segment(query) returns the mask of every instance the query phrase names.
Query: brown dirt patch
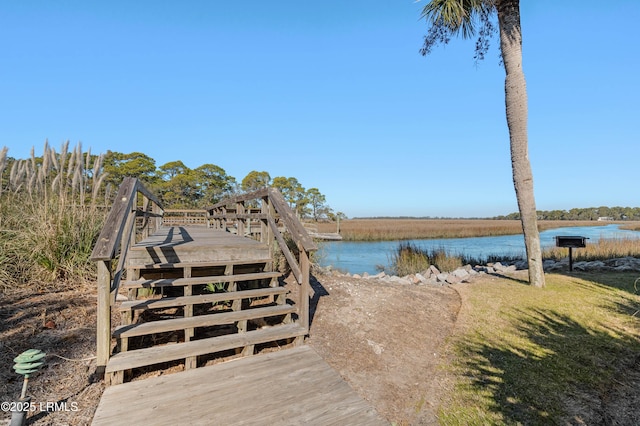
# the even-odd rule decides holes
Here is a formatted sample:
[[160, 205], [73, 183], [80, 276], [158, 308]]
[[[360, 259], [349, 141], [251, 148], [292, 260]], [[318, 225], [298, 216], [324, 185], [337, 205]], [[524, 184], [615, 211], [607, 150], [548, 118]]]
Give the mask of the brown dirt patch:
[[[0, 401], [5, 402], [15, 401], [20, 397], [23, 379], [13, 371], [13, 359], [22, 352], [32, 348], [47, 352], [46, 362], [41, 371], [30, 379], [27, 394], [31, 396], [34, 410], [29, 412], [28, 425], [89, 425], [104, 387], [102, 383], [94, 380], [95, 364], [95, 323], [96, 297], [88, 287], [82, 290], [64, 291], [54, 291], [47, 293], [21, 292], [0, 295]], [[10, 413], [0, 412], [0, 421], [4, 422], [10, 418]]]
[[460, 306], [460, 297], [451, 287], [413, 286], [385, 283], [377, 280], [357, 279], [339, 275], [317, 275], [315, 284], [317, 309], [313, 317], [309, 342], [327, 362], [339, 372], [357, 392], [372, 404], [383, 417], [396, 424], [437, 424], [436, 410], [439, 404], [439, 398], [446, 386], [446, 377], [438, 367], [443, 360], [445, 339], [452, 333]]

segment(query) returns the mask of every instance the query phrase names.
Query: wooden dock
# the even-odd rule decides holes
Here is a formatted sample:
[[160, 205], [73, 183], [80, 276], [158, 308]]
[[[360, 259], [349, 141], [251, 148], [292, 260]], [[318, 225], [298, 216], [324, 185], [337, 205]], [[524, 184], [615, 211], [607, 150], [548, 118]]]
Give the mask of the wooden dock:
[[[325, 425], [375, 425], [386, 423], [315, 351], [304, 345], [309, 328], [310, 253], [318, 248], [280, 193], [270, 188], [235, 197], [192, 215], [183, 210], [164, 224], [164, 212], [160, 202], [134, 178], [125, 178], [91, 256], [98, 269], [97, 342], [97, 366], [108, 384], [94, 417], [93, 425], [286, 425], [310, 424]], [[276, 260], [276, 253], [280, 253], [298, 285], [292, 290], [283, 284], [282, 259]], [[111, 323], [112, 314], [119, 311], [122, 323], [114, 328]], [[116, 295], [125, 293], [128, 301], [117, 301]], [[157, 375], [144, 379], [145, 374], [154, 371]], [[294, 243], [291, 251], [287, 240]]]
[[106, 389], [94, 417], [93, 426], [101, 426], [129, 424], [162, 426], [193, 425], [359, 425], [373, 426], [389, 424], [363, 399], [309, 346], [305, 345], [297, 348], [248, 357], [183, 372], [112, 386]]

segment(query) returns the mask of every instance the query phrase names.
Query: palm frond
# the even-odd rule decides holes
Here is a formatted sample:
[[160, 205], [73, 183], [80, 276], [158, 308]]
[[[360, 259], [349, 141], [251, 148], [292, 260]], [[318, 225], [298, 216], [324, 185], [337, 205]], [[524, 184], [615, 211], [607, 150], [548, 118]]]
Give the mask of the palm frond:
[[487, 29], [487, 23], [491, 24], [489, 18], [495, 10], [495, 0], [432, 0], [425, 5], [420, 16], [429, 24], [429, 30], [424, 39], [424, 44], [420, 54], [426, 55], [431, 52], [432, 47], [438, 44], [446, 44], [450, 41], [451, 37], [460, 35], [465, 39], [473, 37], [479, 34], [479, 41], [475, 44], [480, 47], [480, 52], [476, 52], [476, 58], [482, 58], [486, 51], [487, 41], [494, 32], [490, 24]]

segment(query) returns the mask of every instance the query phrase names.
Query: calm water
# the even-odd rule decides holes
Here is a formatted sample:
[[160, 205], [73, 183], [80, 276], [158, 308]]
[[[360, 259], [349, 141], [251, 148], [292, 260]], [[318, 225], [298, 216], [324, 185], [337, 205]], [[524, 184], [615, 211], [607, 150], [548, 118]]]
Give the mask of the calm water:
[[[321, 242], [319, 251], [320, 263], [324, 267], [330, 265], [337, 269], [352, 273], [362, 273], [367, 272], [373, 275], [379, 271], [375, 266], [380, 265], [388, 269], [391, 257], [399, 245], [400, 241], [368, 242], [350, 242], [337, 241], [333, 242]], [[432, 249], [443, 248], [450, 254], [462, 254], [481, 259], [494, 255], [501, 256], [516, 256], [525, 257], [524, 239], [522, 235], [510, 235], [508, 236], [420, 240], [413, 240], [407, 241], [418, 247], [428, 250]], [[572, 235], [589, 237], [588, 243], [596, 242], [601, 238], [640, 238], [640, 232], [636, 231], [621, 230], [618, 225], [611, 224], [603, 226], [583, 227], [570, 227], [547, 230], [540, 233], [542, 249], [555, 245], [555, 236], [562, 235]]]

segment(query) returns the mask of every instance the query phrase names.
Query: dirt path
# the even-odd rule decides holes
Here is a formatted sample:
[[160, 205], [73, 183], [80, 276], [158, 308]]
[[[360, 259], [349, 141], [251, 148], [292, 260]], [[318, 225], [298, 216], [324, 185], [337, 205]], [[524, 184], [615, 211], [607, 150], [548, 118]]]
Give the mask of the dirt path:
[[313, 318], [309, 342], [331, 366], [335, 368], [351, 385], [354, 389], [375, 406], [379, 413], [395, 424], [428, 425], [437, 424], [436, 412], [440, 396], [446, 384], [446, 379], [438, 369], [443, 353], [443, 345], [453, 329], [460, 306], [460, 300], [456, 291], [449, 287], [413, 286], [384, 283], [375, 280], [357, 279], [339, 275], [317, 275], [315, 283], [317, 309]]

